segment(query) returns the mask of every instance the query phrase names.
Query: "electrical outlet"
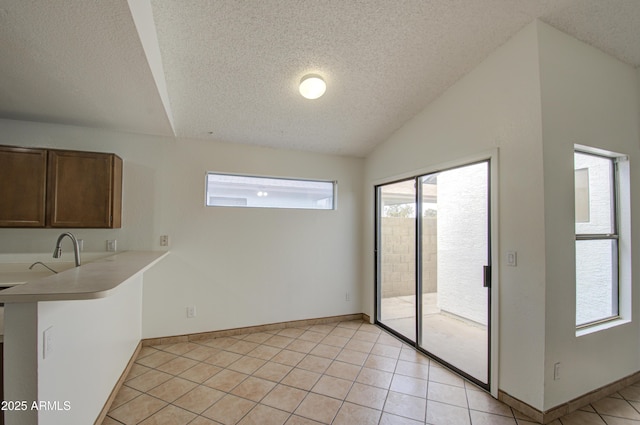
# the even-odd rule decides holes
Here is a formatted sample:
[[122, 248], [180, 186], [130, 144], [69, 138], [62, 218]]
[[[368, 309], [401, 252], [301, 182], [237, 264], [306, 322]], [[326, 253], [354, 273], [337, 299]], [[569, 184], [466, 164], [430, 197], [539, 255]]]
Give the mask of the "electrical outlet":
[[161, 235], [160, 238], [160, 246], [162, 246], [167, 247], [169, 244], [169, 236], [167, 235]]
[[107, 240], [107, 251], [110, 252], [115, 252], [117, 248], [117, 240]]
[[560, 378], [560, 367], [561, 363], [559, 362], [554, 364], [554, 374], [553, 379], [555, 380], [559, 380]]
[[345, 301], [347, 302], [351, 300], [351, 296], [350, 292], [346, 292], [345, 295]]
[[43, 332], [43, 359], [46, 359], [52, 356], [54, 351], [54, 340], [53, 325]]
[[194, 318], [196, 315], [196, 307], [194, 306], [188, 306], [187, 309], [187, 318]]

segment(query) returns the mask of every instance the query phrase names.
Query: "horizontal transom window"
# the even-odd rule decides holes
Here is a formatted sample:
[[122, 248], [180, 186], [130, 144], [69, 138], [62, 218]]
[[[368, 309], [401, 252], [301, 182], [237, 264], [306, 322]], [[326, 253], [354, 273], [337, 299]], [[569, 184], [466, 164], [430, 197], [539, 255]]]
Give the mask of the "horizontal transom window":
[[335, 209], [336, 182], [328, 181], [296, 179], [227, 174], [208, 172], [206, 178], [206, 206], [236, 207], [277, 208], [305, 209]]

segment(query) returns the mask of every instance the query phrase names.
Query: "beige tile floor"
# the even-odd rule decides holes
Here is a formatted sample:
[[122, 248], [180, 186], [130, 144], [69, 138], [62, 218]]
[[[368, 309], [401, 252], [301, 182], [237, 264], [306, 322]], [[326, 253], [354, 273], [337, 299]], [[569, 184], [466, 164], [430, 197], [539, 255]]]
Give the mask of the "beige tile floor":
[[[103, 424], [184, 425], [233, 424], [283, 425], [333, 424], [364, 425], [368, 424], [499, 425], [515, 425], [534, 424], [523, 416], [373, 325], [359, 321], [336, 323], [219, 338], [193, 342], [143, 348]], [[611, 397], [599, 401], [579, 411], [555, 421], [553, 425], [640, 425], [640, 386], [631, 386]]]

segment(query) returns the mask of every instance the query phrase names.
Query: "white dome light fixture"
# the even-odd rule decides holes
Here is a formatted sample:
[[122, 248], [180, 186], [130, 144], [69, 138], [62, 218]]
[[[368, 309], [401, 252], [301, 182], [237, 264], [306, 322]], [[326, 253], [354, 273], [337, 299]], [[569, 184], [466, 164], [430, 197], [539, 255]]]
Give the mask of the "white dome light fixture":
[[324, 80], [319, 75], [313, 74], [308, 74], [303, 77], [300, 82], [299, 89], [302, 96], [306, 98], [311, 100], [316, 99], [320, 97], [325, 93], [326, 89], [326, 84]]

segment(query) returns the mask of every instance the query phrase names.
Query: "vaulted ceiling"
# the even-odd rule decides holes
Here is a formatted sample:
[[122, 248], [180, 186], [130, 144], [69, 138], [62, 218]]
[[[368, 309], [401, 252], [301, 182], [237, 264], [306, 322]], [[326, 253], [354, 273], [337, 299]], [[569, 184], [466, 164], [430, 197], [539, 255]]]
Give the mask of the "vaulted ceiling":
[[[363, 157], [527, 24], [537, 18], [635, 67], [640, 66], [640, 0], [246, 0], [0, 0], [0, 118], [78, 125], [146, 134], [197, 138]], [[326, 94], [318, 100], [305, 100], [296, 90], [301, 77], [308, 73], [322, 74], [328, 85]]]

